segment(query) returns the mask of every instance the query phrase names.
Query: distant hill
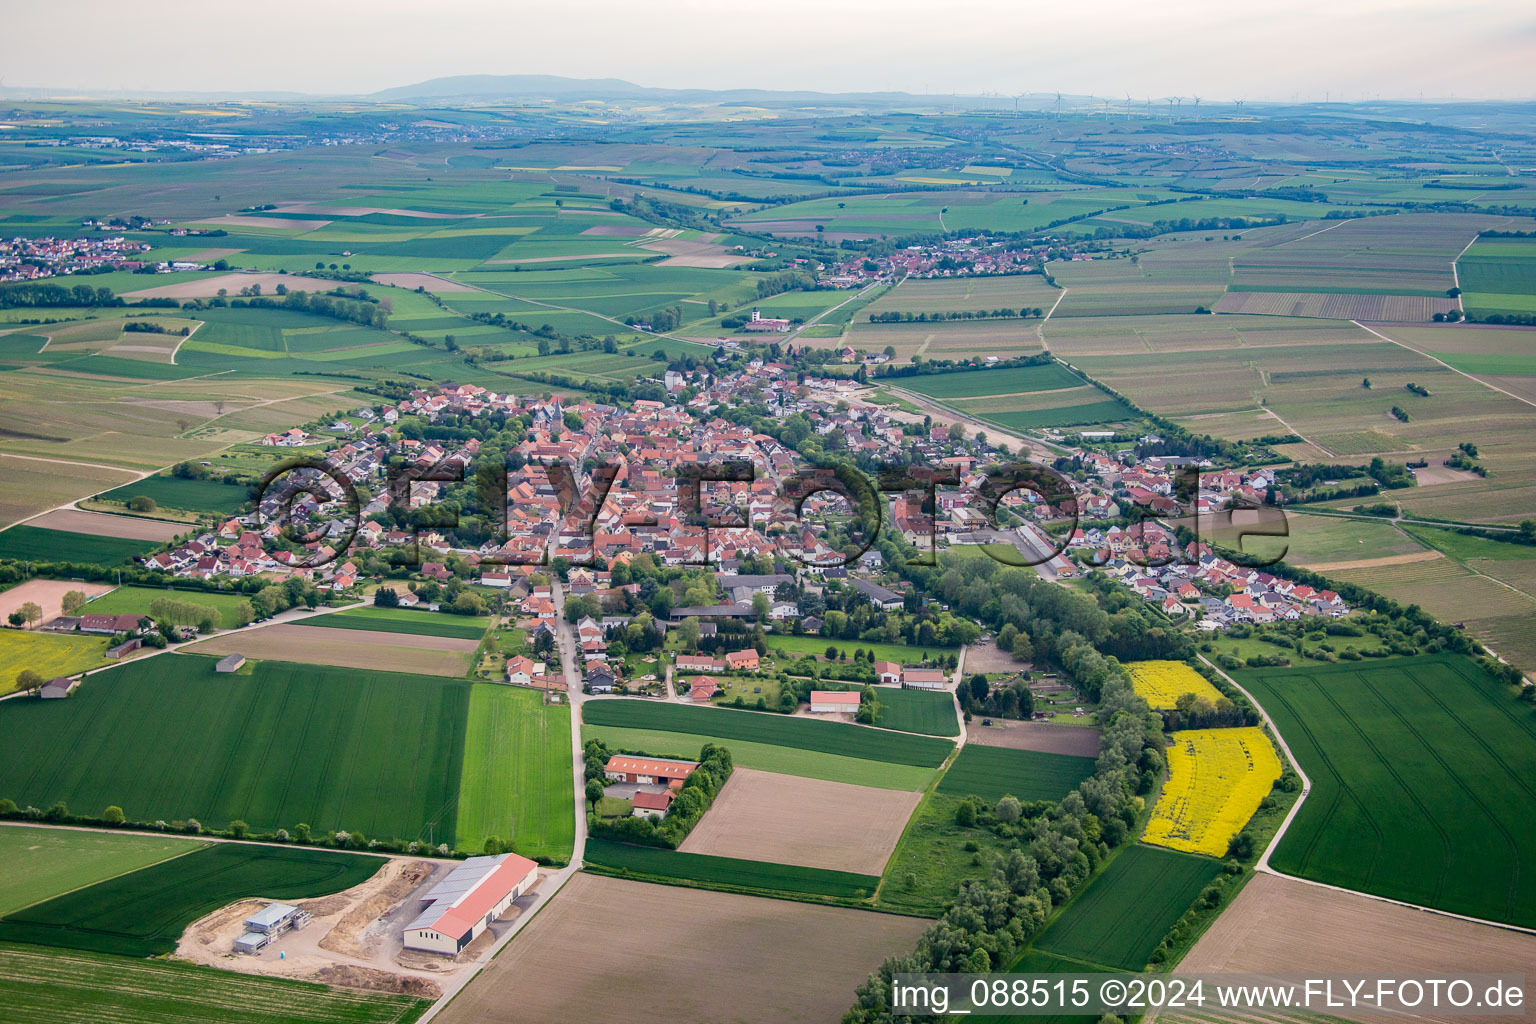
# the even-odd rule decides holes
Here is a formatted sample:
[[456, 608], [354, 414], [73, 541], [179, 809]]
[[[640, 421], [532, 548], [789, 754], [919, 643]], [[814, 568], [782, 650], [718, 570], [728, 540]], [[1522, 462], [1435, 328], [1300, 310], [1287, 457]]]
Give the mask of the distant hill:
[[[617, 79], [581, 79], [544, 75], [465, 75], [438, 78], [372, 93], [366, 99], [381, 102], [427, 103], [448, 101], [481, 102], [545, 100], [561, 101], [594, 100], [641, 100], [689, 103], [746, 104], [768, 106], [830, 106], [851, 107], [931, 105], [935, 97], [919, 97], [905, 92], [835, 93], [749, 89], [724, 90], [652, 88]], [[976, 106], [981, 97], [942, 98], [965, 106]]]

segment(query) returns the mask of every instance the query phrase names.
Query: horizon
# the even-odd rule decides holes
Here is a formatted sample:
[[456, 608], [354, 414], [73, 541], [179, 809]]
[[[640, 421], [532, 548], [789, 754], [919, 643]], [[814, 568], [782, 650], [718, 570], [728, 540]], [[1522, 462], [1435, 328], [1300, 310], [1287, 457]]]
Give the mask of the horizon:
[[[401, 0], [316, 7], [275, 0], [259, 22], [173, 0], [150, 20], [140, 11], [97, 0], [66, 0], [62, 9], [88, 28], [85, 36], [52, 33], [60, 8], [13, 10], [7, 45], [0, 42], [0, 96], [8, 90], [114, 95], [240, 93], [299, 93], [312, 98], [354, 98], [457, 74], [536, 74], [582, 79], [617, 78], [659, 89], [909, 93], [920, 96], [1065, 94], [1139, 100], [1198, 95], [1206, 102], [1521, 101], [1536, 98], [1526, 70], [1536, 38], [1536, 21], [1524, 6], [1502, 0], [1451, 10], [1419, 0], [1404, 5], [1362, 0], [1343, 6], [1313, 0], [1301, 9], [1238, 15], [1210, 0], [1182, 0], [1174, 10], [1146, 11], [1124, 0], [1098, 0], [1071, 11], [961, 10], [937, 23], [914, 3], [854, 4], [830, 12], [793, 0], [769, 22], [746, 13], [709, 11], [710, 24], [699, 24], [704, 8], [688, 1], [639, 10], [605, 0], [578, 33], [557, 13], [500, 9], [481, 0], [450, 0], [427, 14]], [[822, 38], [842, 41], [834, 61], [805, 43], [812, 28]], [[661, 40], [683, 59], [658, 64], [656, 47], [636, 48], [638, 38]], [[771, 56], [759, 66], [743, 59], [742, 47]], [[1257, 51], [1287, 55], [1283, 61], [1254, 60]], [[1083, 23], [1095, 25], [1093, 39], [1078, 37]], [[145, 55], [165, 53], [176, 59], [146, 62]], [[1035, 45], [1069, 39], [1070, 47]]]

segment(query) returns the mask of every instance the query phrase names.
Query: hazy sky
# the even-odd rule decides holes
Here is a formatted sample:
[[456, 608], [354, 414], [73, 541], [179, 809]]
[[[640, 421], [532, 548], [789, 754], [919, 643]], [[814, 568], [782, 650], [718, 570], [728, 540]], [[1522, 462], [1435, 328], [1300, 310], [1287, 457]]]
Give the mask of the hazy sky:
[[1209, 100], [1392, 97], [1532, 98], [1536, 93], [1536, 5], [1529, 0], [1304, 0], [1264, 4], [1211, 0], [1075, 0], [1053, 5], [1006, 0], [781, 0], [737, 5], [727, 0], [593, 0], [564, 4], [493, 0], [280, 0], [236, 4], [193, 0], [0, 0], [0, 86], [161, 91], [289, 90], [316, 93], [362, 93], [446, 75], [530, 73], [623, 78], [647, 86], [717, 88], [741, 87], [930, 92], [1071, 92], [1122, 98], [1198, 94]]

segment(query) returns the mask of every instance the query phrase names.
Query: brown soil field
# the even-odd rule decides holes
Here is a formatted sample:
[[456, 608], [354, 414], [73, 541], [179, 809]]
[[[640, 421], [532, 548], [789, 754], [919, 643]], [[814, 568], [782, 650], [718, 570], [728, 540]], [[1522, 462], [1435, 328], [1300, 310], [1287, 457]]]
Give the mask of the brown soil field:
[[188, 529], [186, 525], [133, 517], [106, 514], [75, 509], [56, 509], [29, 521], [26, 525], [106, 537], [162, 542], [171, 540]]
[[283, 229], [302, 231], [316, 230], [331, 223], [329, 219], [274, 218], [269, 217], [229, 215], [223, 217], [195, 222], [200, 225], [220, 227], [237, 227]]
[[376, 214], [427, 219], [463, 219], [464, 215], [448, 213], [439, 213], [397, 208], [383, 208], [359, 206], [335, 206], [299, 204], [289, 206], [279, 207], [276, 212], [287, 213], [303, 216], [347, 217], [358, 217]]
[[1377, 558], [1315, 563], [1311, 562], [1300, 562], [1315, 571], [1366, 569], [1437, 560], [1444, 557], [1442, 553], [1432, 550], [1427, 550]]
[[[1360, 974], [1399, 977], [1443, 977], [1453, 973], [1524, 973], [1536, 962], [1536, 935], [1465, 921], [1270, 874], [1257, 874], [1179, 965], [1178, 974], [1227, 972]], [[1426, 1013], [1413, 1019], [1432, 1021], [1494, 1021], [1495, 1017], [1441, 1017]], [[1384, 1020], [1380, 1014], [1352, 1014], [1347, 1010], [1335, 1010], [1338, 1015], [1369, 1022]]]
[[659, 262], [659, 266], [681, 266], [705, 268], [726, 268], [748, 260], [746, 256], [729, 252], [721, 245], [699, 241], [689, 241], [672, 238], [661, 238], [640, 243], [641, 248], [670, 254], [671, 258]]
[[1457, 307], [1455, 298], [1401, 295], [1255, 292], [1228, 292], [1215, 307], [1218, 313], [1236, 313], [1345, 319], [1375, 321], [1427, 321], [1435, 312], [1446, 312]]
[[443, 1024], [587, 1024], [601, 1021], [757, 1024], [836, 1021], [852, 1004], [855, 989], [888, 955], [909, 952], [928, 920], [622, 880], [579, 873], [436, 1019]]
[[1443, 466], [1437, 466], [1433, 465], [1415, 470], [1415, 479], [1420, 487], [1429, 486], [1439, 484], [1463, 482], [1477, 479], [1477, 475], [1469, 471]]
[[[0, 489], [0, 529], [74, 500], [128, 483], [140, 475], [128, 469], [0, 453], [0, 471], [3, 475], [4, 487]], [[0, 429], [4, 428], [4, 416], [0, 416]]]
[[232, 273], [204, 279], [145, 289], [124, 294], [123, 298], [191, 298], [216, 296], [221, 288], [234, 297], [244, 288], [260, 284], [264, 294], [273, 295], [278, 284], [286, 285], [290, 289], [311, 291], [332, 289], [337, 286], [337, 282], [321, 279], [277, 273]]
[[1028, 722], [993, 719], [994, 726], [983, 726], [976, 722], [967, 728], [967, 742], [980, 745], [1091, 757], [1097, 757], [1099, 753], [1099, 731], [1093, 728], [1057, 725], [1040, 722]]
[[446, 676], [461, 676], [467, 671], [469, 655], [478, 647], [476, 641], [368, 631], [283, 624], [239, 631], [196, 644], [192, 649], [199, 653], [218, 655], [239, 653], [253, 659], [299, 662], [363, 669], [386, 670]]
[[922, 794], [903, 792], [736, 768], [715, 802], [678, 849], [687, 852], [876, 875], [881, 874]]
[[647, 234], [653, 229], [640, 225], [608, 225], [597, 225], [584, 229], [580, 234], [588, 236], [623, 237], [641, 237]]
[[377, 273], [373, 275], [373, 280], [381, 284], [413, 290], [422, 286], [430, 292], [472, 292], [477, 290], [469, 286], [425, 273], [396, 272], [398, 273]]
[[0, 593], [0, 620], [20, 609], [21, 605], [28, 602], [36, 603], [43, 611], [42, 623], [63, 613], [61, 603], [64, 595], [71, 591], [81, 591], [91, 598], [106, 593], [113, 589], [110, 585], [82, 582], [35, 579], [27, 581]]
[[966, 648], [964, 666], [966, 673], [983, 672], [1015, 672], [1029, 668], [1030, 664], [1014, 657], [1010, 652], [1000, 649], [995, 642], [983, 645], [973, 644]]

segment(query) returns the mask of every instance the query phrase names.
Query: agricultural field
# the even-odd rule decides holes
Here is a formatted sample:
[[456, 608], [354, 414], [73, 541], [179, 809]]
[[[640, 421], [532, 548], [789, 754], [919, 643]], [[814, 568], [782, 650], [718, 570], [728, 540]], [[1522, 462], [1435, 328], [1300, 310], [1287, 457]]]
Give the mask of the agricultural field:
[[1061, 295], [1060, 289], [1051, 287], [1041, 274], [943, 279], [907, 279], [861, 310], [858, 319], [862, 321], [887, 313], [929, 314], [947, 312], [989, 312], [1000, 309], [1018, 310], [1037, 308], [1048, 310]]
[[948, 692], [936, 692], [885, 687], [878, 687], [876, 693], [880, 709], [874, 724], [880, 727], [899, 731], [946, 737], [958, 736], [960, 729], [953, 696]]
[[[129, 470], [30, 456], [23, 457], [0, 452], [0, 471], [4, 472], [7, 485], [0, 493], [0, 526], [8, 526], [102, 489], [115, 486], [135, 475]], [[9, 394], [0, 388], [0, 407], [10, 410], [12, 401], [23, 401], [20, 394]], [[4, 427], [8, 413], [0, 413], [0, 428]]]
[[873, 896], [880, 876], [718, 856], [618, 843], [594, 838], [586, 841], [584, 860], [587, 865], [623, 877], [635, 877], [643, 880], [771, 894], [775, 896], [820, 897], [853, 901], [866, 900]]
[[206, 844], [183, 837], [130, 834], [114, 835], [73, 829], [7, 824], [0, 827], [0, 855], [8, 866], [0, 885], [0, 918], [29, 906], [163, 861], [202, 849]]
[[997, 746], [967, 744], [939, 782], [937, 792], [958, 796], [974, 795], [991, 804], [1008, 794], [1025, 802], [1039, 800], [1058, 801], [1095, 771], [1095, 758]]
[[1283, 872], [1433, 908], [1530, 927], [1536, 920], [1536, 885], [1530, 882], [1536, 839], [1536, 822], [1523, 810], [1532, 798], [1536, 718], [1480, 667], [1464, 657], [1444, 654], [1376, 662], [1240, 672], [1237, 677], [1267, 711], [1312, 782], [1312, 790], [1270, 860]]
[[174, 476], [156, 475], [97, 495], [98, 500], [125, 503], [135, 497], [143, 496], [151, 498], [159, 507], [220, 516], [231, 516], [246, 510], [250, 500], [246, 488], [211, 480], [188, 479]]
[[[1536, 936], [1395, 905], [1358, 894], [1320, 888], [1284, 876], [1262, 873], [1255, 875], [1177, 967], [1179, 973], [1267, 972], [1284, 963], [1288, 970], [1378, 975], [1400, 972], [1434, 976], [1463, 972], [1519, 972], [1536, 957]], [[1431, 1011], [1414, 1016], [1437, 1024], [1463, 1019]], [[1379, 1014], [1361, 1013], [1349, 1015], [1363, 1022], [1381, 1019]]]
[[149, 615], [155, 602], [163, 599], [180, 604], [194, 605], [217, 612], [222, 628], [235, 628], [241, 623], [237, 613], [241, 607], [249, 604], [249, 598], [245, 594], [208, 592], [197, 590], [179, 590], [130, 585], [113, 589], [110, 593], [92, 599], [85, 608], [91, 614], [132, 614]]
[[222, 1024], [232, 1019], [259, 1024], [411, 1024], [431, 1005], [427, 1000], [238, 973], [175, 961], [131, 959], [114, 955], [0, 943], [0, 1019], [11, 1024], [73, 1024], [85, 1019], [110, 1020], [115, 1024], [161, 1024], [172, 1020], [185, 1024]]
[[1536, 240], [1515, 238], [1483, 238], [1473, 243], [1455, 264], [1463, 293], [1461, 300], [1467, 310], [1480, 317], [1496, 313], [1528, 314], [1536, 311]]
[[487, 837], [496, 836], [522, 856], [568, 861], [574, 840], [574, 812], [571, 791], [571, 737], [568, 705], [545, 706], [539, 691], [496, 684], [476, 684], [471, 687], [457, 806], [456, 844], [460, 850], [479, 852]]
[[345, 668], [407, 671], [445, 677], [464, 677], [479, 640], [351, 628], [331, 629], [326, 616], [311, 622], [265, 625], [200, 642], [191, 648], [197, 653], [221, 656], [235, 652], [256, 659], [284, 659]]
[[601, 739], [613, 749], [644, 751], [657, 756], [671, 756], [693, 759], [703, 743], [712, 742], [729, 747], [736, 766], [780, 774], [893, 790], [919, 791], [933, 779], [935, 769], [780, 745], [773, 742], [744, 741], [739, 738], [590, 724], [590, 709], [601, 701], [583, 706], [588, 722], [582, 726], [582, 740]]
[[944, 401], [992, 396], [1008, 396], [1027, 393], [1059, 391], [1081, 387], [1085, 382], [1060, 364], [1053, 362], [1041, 365], [962, 371], [958, 372], [929, 374], [895, 379], [891, 382], [904, 389]]
[[1136, 262], [1126, 259], [1056, 262], [1047, 267], [1063, 292], [1052, 318], [1064, 318], [1195, 313], [1198, 308], [1215, 308], [1227, 286], [1229, 272], [1225, 259], [1159, 259], [1141, 256]]
[[105, 655], [109, 645], [108, 637], [57, 634], [5, 628], [0, 630], [0, 696], [15, 689], [15, 676], [24, 669], [33, 669], [46, 680], [61, 676], [73, 675], [108, 664]]
[[163, 546], [161, 542], [127, 539], [22, 525], [0, 532], [0, 558], [27, 561], [69, 562], [110, 566], [131, 562], [135, 557], [151, 553]]
[[780, 775], [738, 766], [706, 814], [678, 848], [682, 852], [793, 865], [864, 875], [880, 875], [919, 799], [920, 794]]
[[423, 611], [382, 608], [368, 606], [349, 609], [304, 620], [299, 624], [330, 629], [348, 629], [379, 633], [392, 633], [409, 636], [429, 636], [480, 641], [491, 621], [487, 618], [455, 615]]
[[1124, 849], [1036, 939], [1031, 948], [1099, 967], [1140, 972], [1161, 941], [1208, 883], [1222, 872], [1220, 861], [1138, 845]]
[[184, 654], [133, 662], [92, 676], [66, 701], [6, 701], [0, 705], [0, 729], [14, 740], [0, 769], [0, 792], [19, 803], [45, 807], [62, 800], [82, 813], [99, 814], [107, 805], [120, 805], [131, 820], [199, 821], [216, 828], [238, 818], [258, 832], [308, 823], [318, 833], [340, 828], [381, 838], [449, 840], [454, 834], [471, 684], [381, 671], [368, 673], [276, 662], [257, 663], [249, 674], [215, 675], [213, 659]]
[[881, 353], [892, 348], [895, 363], [911, 362], [916, 357], [953, 360], [994, 356], [1000, 359], [1012, 359], [1039, 353], [1042, 349], [1039, 320], [1013, 319], [991, 319], [888, 323], [853, 322], [845, 333], [840, 331], [823, 336], [811, 334], [820, 326], [809, 328], [799, 339], [822, 347], [840, 347], [846, 344], [871, 353]]
[[583, 720], [586, 725], [663, 731], [721, 738], [715, 742], [737, 740], [930, 769], [942, 764], [953, 745], [945, 740], [920, 736], [904, 735], [842, 723], [823, 722], [802, 718], [733, 710], [699, 708], [634, 700], [605, 700], [588, 703], [583, 710]]
[[1186, 663], [1173, 661], [1128, 662], [1124, 667], [1137, 694], [1144, 698], [1150, 707], [1156, 710], [1173, 709], [1182, 695], [1192, 694], [1213, 704], [1222, 698], [1220, 691]]
[[78, 592], [92, 598], [112, 589], [109, 585], [79, 581], [34, 578], [0, 591], [0, 620], [5, 620], [12, 613], [21, 609], [24, 604], [31, 603], [38, 606], [42, 614], [40, 622], [45, 623], [61, 614], [63, 597], [71, 592]]
[[861, 649], [872, 654], [876, 660], [885, 660], [911, 665], [939, 657], [942, 653], [953, 652], [953, 648], [933, 647], [917, 647], [904, 644], [872, 641], [847, 641], [807, 635], [788, 635], [770, 634], [767, 639], [768, 647], [772, 652], [796, 655], [812, 655], [822, 659], [829, 648], [851, 657], [854, 651]]
[[49, 511], [28, 521], [25, 526], [48, 530], [54, 530], [96, 537], [153, 542], [157, 544], [164, 544], [190, 531], [190, 527], [185, 524], [127, 515], [109, 514], [77, 508], [62, 508]]
[[1096, 758], [1100, 750], [1100, 735], [1098, 730], [1090, 727], [1065, 726], [1048, 723], [994, 719], [989, 727], [973, 721], [967, 728], [967, 743]]
[[936, 918], [953, 898], [958, 887], [965, 879], [989, 877], [996, 858], [1007, 854], [1008, 844], [982, 825], [963, 826], [956, 823], [956, 813], [964, 799], [930, 790], [924, 795], [886, 865], [877, 902], [882, 909]]
[[241, 899], [258, 896], [279, 900], [295, 900], [332, 894], [364, 882], [386, 863], [385, 858], [313, 849], [219, 843], [87, 886], [0, 918], [0, 940], [142, 957], [172, 953], [185, 927], [206, 914]]
[[1171, 735], [1172, 744], [1167, 751], [1168, 777], [1143, 837], [1145, 842], [1171, 849], [1217, 857], [1226, 856], [1231, 841], [1253, 815], [1279, 778], [1283, 767], [1273, 744], [1261, 727], [1174, 731]]
[[[747, 1024], [775, 1024], [787, 1020], [828, 1020], [845, 1011], [852, 991], [884, 957], [910, 950], [927, 921], [895, 915], [620, 880], [583, 873], [572, 879], [553, 903], [438, 1016], [445, 1024], [503, 1024], [531, 1020], [732, 1020]], [[648, 943], [610, 943], [614, 934], [646, 934], [663, 948], [709, 936], [709, 955], [657, 957]], [[796, 952], [796, 983], [787, 986], [778, 972], [762, 970], [765, 959], [790, 948]], [[591, 960], [592, 949], [606, 949], [599, 964]]]

